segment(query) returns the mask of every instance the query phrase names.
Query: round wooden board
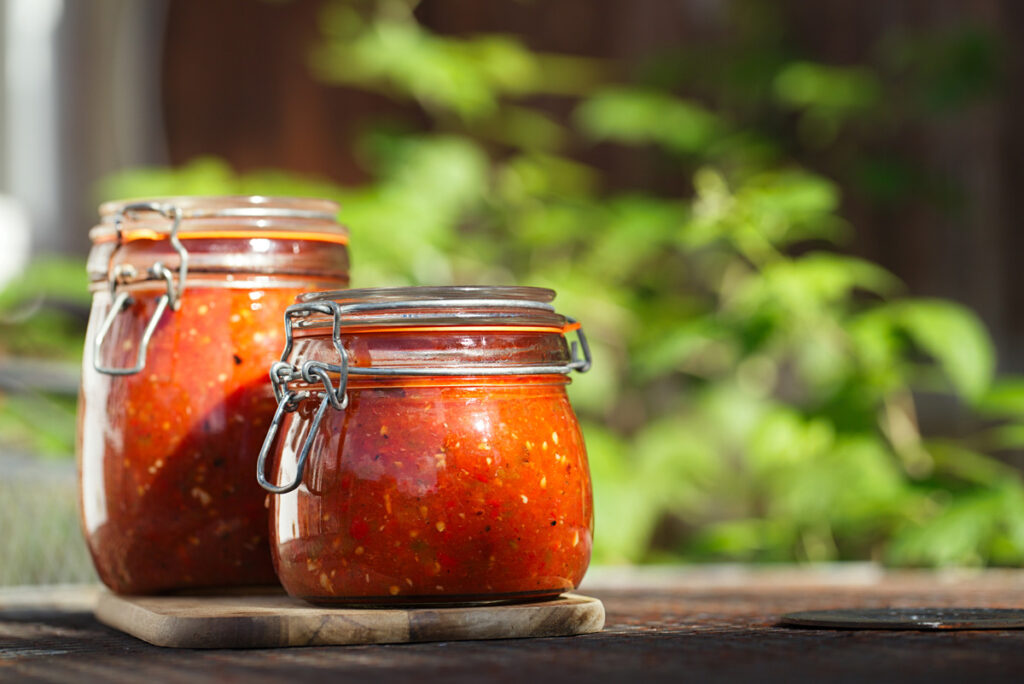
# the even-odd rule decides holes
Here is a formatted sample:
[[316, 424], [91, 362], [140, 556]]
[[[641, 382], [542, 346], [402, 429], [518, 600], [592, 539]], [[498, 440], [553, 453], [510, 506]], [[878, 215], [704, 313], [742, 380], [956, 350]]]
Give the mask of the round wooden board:
[[214, 596], [119, 596], [103, 590], [98, 599], [96, 614], [100, 622], [155, 645], [176, 648], [254, 648], [395, 643], [564, 636], [598, 632], [604, 627], [605, 613], [603, 604], [597, 599], [568, 593], [554, 600], [535, 603], [493, 606], [437, 608], [326, 608], [314, 606], [282, 594]]

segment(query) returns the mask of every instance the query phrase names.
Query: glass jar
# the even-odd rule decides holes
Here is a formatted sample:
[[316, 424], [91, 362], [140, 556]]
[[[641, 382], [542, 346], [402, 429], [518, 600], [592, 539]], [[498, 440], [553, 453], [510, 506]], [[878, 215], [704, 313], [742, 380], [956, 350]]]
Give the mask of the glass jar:
[[[286, 351], [270, 371], [279, 405], [259, 459], [257, 480], [270, 491], [271, 547], [279, 579], [289, 594], [314, 603], [412, 605], [544, 599], [577, 587], [591, 555], [593, 523], [591, 484], [583, 438], [566, 393], [569, 372], [589, 369], [589, 350], [577, 323], [554, 312], [552, 291], [537, 288], [447, 287], [356, 290], [304, 295], [286, 313]], [[576, 330], [581, 344], [567, 342], [566, 333]]]
[[342, 288], [348, 284], [347, 230], [336, 223], [337, 205], [325, 200], [254, 197], [179, 198], [103, 204], [100, 223], [89, 232], [93, 245], [88, 262], [93, 301], [84, 357], [78, 435], [80, 502], [85, 537], [101, 580], [120, 593], [145, 593], [204, 586], [276, 584], [267, 537], [265, 494], [251, 478], [262, 436], [277, 404], [266, 380], [267, 358], [273, 359], [284, 341], [280, 322], [284, 311], [299, 292], [327, 287]]

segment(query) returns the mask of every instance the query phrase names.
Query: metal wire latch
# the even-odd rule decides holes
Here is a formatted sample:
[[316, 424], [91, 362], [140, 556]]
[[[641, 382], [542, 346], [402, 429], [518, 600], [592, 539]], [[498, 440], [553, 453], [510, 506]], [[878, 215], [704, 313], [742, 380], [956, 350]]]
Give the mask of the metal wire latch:
[[[280, 360], [271, 365], [270, 378], [278, 404], [257, 460], [257, 480], [264, 489], [275, 494], [289, 493], [299, 487], [313, 442], [328, 406], [340, 411], [348, 406], [347, 383], [350, 375], [382, 376], [491, 376], [567, 374], [573, 371], [586, 372], [592, 367], [591, 352], [586, 336], [576, 320], [568, 317], [564, 319], [575, 329], [578, 341], [570, 341], [570, 361], [566, 364], [530, 366], [412, 367], [350, 366], [341, 338], [342, 317], [346, 314], [382, 309], [398, 309], [423, 306], [438, 307], [519, 306], [552, 310], [552, 306], [531, 301], [489, 300], [461, 300], [368, 302], [342, 305], [332, 301], [301, 303], [287, 307], [285, 314], [285, 346]], [[265, 478], [266, 462], [285, 414], [296, 411], [301, 402], [322, 391], [323, 395], [300, 451], [293, 480], [286, 485], [275, 485]], [[341, 362], [335, 364], [310, 359], [297, 367], [287, 361], [293, 347], [294, 319], [307, 317], [315, 313], [332, 316], [332, 342]], [[310, 385], [320, 384], [323, 390], [294, 390], [288, 385], [299, 380]], [[338, 374], [337, 385], [332, 384], [330, 373]]]
[[135, 302], [127, 290], [117, 291], [117, 286], [136, 276], [135, 268], [128, 264], [121, 264], [109, 269], [109, 285], [112, 302], [93, 343], [93, 365], [96, 371], [104, 374], [119, 376], [136, 374], [145, 367], [148, 346], [157, 325], [169, 305], [172, 311], [178, 311], [185, 290], [188, 270], [188, 253], [180, 241], [178, 234], [182, 217], [182, 210], [175, 205], [155, 202], [141, 202], [124, 206], [114, 215], [114, 227], [117, 233], [117, 244], [110, 257], [112, 261], [117, 250], [123, 243], [122, 223], [126, 215], [130, 216], [140, 212], [156, 212], [173, 222], [168, 236], [170, 243], [180, 258], [176, 284], [173, 272], [160, 262], [154, 263], [147, 272], [152, 279], [164, 279], [167, 291], [157, 300], [155, 309], [146, 326], [141, 337], [135, 365], [131, 367], [107, 367], [102, 364], [102, 345], [115, 319]]

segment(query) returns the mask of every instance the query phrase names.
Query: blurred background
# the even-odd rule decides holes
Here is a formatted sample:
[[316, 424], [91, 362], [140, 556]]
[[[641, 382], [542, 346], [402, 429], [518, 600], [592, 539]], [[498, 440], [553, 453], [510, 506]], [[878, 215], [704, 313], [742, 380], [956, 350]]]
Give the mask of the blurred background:
[[875, 561], [895, 565], [1020, 565], [1024, 557], [1024, 315], [1016, 202], [1024, 173], [1024, 5], [1009, 0], [777, 1], [739, 0], [148, 0], [4, 0], [0, 5], [0, 469], [0, 584], [87, 580], [94, 576], [78, 532], [73, 451], [75, 400], [88, 301], [83, 263], [98, 201], [127, 196], [246, 193], [326, 196], [339, 200], [352, 233], [353, 285], [515, 283], [554, 287], [559, 309], [584, 321], [595, 348], [595, 368], [571, 387], [592, 459], [597, 509], [596, 563]]

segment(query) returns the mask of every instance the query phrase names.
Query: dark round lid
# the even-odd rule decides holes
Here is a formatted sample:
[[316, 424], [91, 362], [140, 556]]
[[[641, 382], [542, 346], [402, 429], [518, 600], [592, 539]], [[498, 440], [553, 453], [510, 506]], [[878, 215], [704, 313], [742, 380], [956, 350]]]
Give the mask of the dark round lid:
[[1024, 629], [1024, 610], [1014, 609], [958, 607], [941, 608], [928, 607], [912, 608], [843, 609], [795, 612], [781, 616], [780, 624], [788, 626], [848, 629], [900, 630], [969, 630]]

